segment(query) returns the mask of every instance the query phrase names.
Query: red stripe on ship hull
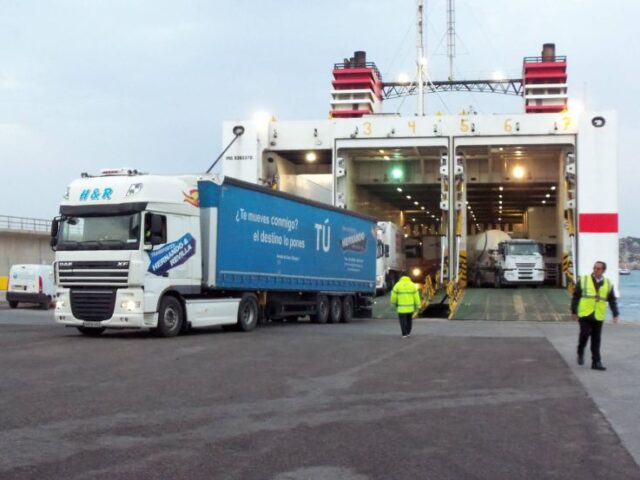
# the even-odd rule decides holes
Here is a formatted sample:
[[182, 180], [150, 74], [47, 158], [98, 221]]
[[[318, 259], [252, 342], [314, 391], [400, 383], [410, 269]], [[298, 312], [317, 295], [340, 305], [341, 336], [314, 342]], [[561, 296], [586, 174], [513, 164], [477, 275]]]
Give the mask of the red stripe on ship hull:
[[618, 213], [586, 213], [579, 215], [579, 232], [584, 233], [618, 233]]

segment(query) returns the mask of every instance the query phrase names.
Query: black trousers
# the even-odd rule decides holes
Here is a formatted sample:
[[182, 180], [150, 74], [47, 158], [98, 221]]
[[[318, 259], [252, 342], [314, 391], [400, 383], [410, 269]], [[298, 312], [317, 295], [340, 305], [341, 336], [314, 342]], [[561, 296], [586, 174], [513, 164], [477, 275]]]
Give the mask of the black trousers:
[[578, 346], [577, 351], [578, 355], [583, 355], [587, 343], [590, 337], [591, 339], [591, 344], [592, 362], [601, 362], [600, 349], [602, 328], [604, 322], [596, 320], [592, 315], [588, 317], [583, 317], [579, 318], [580, 329]]
[[412, 319], [413, 313], [399, 313], [399, 319], [401, 330], [403, 336], [410, 334], [412, 329]]

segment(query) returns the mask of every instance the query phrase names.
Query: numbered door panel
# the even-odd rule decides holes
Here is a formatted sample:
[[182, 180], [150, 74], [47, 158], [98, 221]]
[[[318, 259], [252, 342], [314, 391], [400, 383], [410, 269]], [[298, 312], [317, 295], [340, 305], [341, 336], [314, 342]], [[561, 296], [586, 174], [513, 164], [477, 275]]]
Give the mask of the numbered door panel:
[[[565, 165], [567, 156], [575, 152], [575, 135], [524, 136], [511, 136], [473, 137], [453, 137], [453, 149], [452, 176], [458, 174], [455, 199], [452, 203], [454, 234], [450, 245], [455, 252], [456, 262], [454, 266], [460, 276], [472, 285], [492, 282], [493, 278], [483, 278], [489, 274], [482, 271], [482, 262], [486, 262], [497, 246], [497, 239], [512, 238], [532, 239], [538, 242], [545, 261], [546, 273], [545, 283], [555, 286], [561, 285], [561, 267], [563, 251], [567, 249], [565, 230], [566, 187], [565, 182]], [[515, 123], [505, 122], [503, 127], [508, 130], [517, 128]]]

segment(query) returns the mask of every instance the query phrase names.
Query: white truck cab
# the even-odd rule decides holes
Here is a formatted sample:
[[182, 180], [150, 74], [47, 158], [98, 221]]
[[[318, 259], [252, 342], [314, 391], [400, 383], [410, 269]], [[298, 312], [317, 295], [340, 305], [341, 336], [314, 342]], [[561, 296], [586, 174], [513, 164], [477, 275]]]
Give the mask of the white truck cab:
[[539, 242], [528, 239], [510, 239], [500, 243], [498, 247], [498, 271], [496, 277], [496, 282], [497, 286], [504, 284], [512, 284], [543, 285], [545, 277], [545, 266], [544, 257], [542, 251], [542, 246]]
[[69, 186], [60, 207], [60, 215], [52, 223], [52, 246], [56, 251], [55, 269], [57, 288], [55, 315], [57, 323], [78, 327], [83, 334], [101, 333], [104, 328], [156, 327], [158, 322], [158, 304], [164, 293], [174, 291], [181, 294], [200, 293], [202, 264], [193, 239], [200, 236], [197, 181], [197, 175], [171, 176], [144, 175], [134, 169], [109, 169], [96, 176], [83, 175]]

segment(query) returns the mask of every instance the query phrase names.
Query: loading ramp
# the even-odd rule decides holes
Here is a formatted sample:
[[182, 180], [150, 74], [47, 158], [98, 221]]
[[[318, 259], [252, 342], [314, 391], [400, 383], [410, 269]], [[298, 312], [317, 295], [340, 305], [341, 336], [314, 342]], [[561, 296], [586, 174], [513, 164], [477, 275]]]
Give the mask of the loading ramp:
[[566, 290], [555, 288], [532, 288], [521, 287], [496, 289], [488, 288], [467, 288], [451, 320], [485, 320], [508, 321], [540, 321], [547, 322], [570, 321], [570, 297]]

